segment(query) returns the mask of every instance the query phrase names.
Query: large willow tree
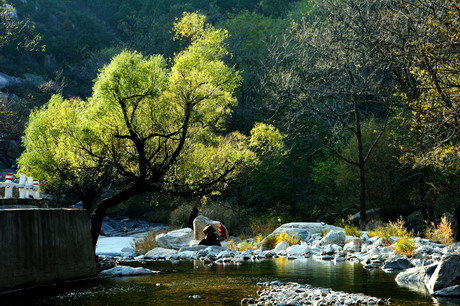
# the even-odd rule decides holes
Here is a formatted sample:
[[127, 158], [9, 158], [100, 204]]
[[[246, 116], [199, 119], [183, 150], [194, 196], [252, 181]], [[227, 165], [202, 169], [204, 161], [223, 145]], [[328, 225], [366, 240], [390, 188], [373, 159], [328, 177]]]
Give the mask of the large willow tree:
[[[175, 24], [176, 38], [190, 40], [189, 46], [173, 58], [170, 65], [162, 56], [144, 57], [136, 52], [125, 51], [113, 58], [111, 62], [101, 70], [95, 82], [92, 95], [87, 101], [54, 99], [48, 105], [32, 114], [24, 139], [25, 151], [19, 161], [21, 171], [33, 173], [38, 177], [52, 178], [53, 166], [61, 166], [60, 171], [65, 174], [66, 170], [79, 179], [75, 183], [88, 182], [93, 172], [96, 187], [101, 185], [100, 177], [114, 177], [125, 186], [112, 195], [97, 202], [91, 213], [91, 229], [94, 246], [100, 233], [101, 224], [107, 210], [139, 194], [153, 192], [170, 195], [191, 197], [205, 195], [224, 188], [248, 163], [255, 160], [255, 156], [249, 149], [249, 139], [236, 132], [224, 134], [224, 125], [231, 109], [237, 102], [233, 94], [240, 80], [238, 73], [222, 61], [229, 54], [222, 43], [227, 36], [226, 31], [217, 29], [205, 24], [205, 17], [194, 13], [184, 13], [183, 18]], [[41, 137], [36, 136], [37, 126]], [[58, 108], [65, 108], [68, 115]]]

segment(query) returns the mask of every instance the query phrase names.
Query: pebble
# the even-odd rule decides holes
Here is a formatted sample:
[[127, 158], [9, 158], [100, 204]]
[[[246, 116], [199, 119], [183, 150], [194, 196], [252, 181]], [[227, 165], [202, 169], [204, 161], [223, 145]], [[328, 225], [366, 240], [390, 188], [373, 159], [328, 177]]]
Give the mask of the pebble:
[[377, 304], [382, 305], [386, 305], [390, 304], [390, 300], [380, 299], [362, 294], [354, 294], [341, 292], [326, 288], [316, 288], [309, 285], [305, 285], [293, 282], [286, 283], [282, 283], [279, 281], [274, 281], [272, 282], [267, 282], [259, 283], [257, 284], [265, 287], [259, 291], [258, 290], [259, 298], [253, 299], [246, 298], [241, 301], [242, 304], [259, 305], [267, 305], [267, 301], [269, 301], [269, 305], [293, 305], [338, 305], [373, 305]]

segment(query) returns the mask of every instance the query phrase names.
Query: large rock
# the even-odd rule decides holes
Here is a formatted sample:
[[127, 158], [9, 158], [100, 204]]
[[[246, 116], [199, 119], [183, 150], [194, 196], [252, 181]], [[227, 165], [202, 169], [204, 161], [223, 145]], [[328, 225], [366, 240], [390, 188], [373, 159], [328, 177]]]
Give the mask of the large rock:
[[430, 293], [449, 287], [456, 285], [460, 282], [460, 255], [451, 255], [444, 260], [439, 263], [436, 269], [426, 285]]
[[278, 253], [282, 251], [285, 251], [289, 246], [288, 242], [282, 241], [280, 242], [275, 246], [274, 251]]
[[155, 248], [146, 253], [144, 258], [149, 259], [165, 259], [177, 254], [178, 252], [177, 250], [161, 248], [162, 247], [158, 248]]
[[310, 246], [308, 245], [292, 245], [286, 249], [287, 254], [298, 255], [310, 254], [311, 252], [312, 251]]
[[179, 252], [183, 252], [190, 251], [197, 252], [201, 250], [203, 250], [207, 248], [207, 246], [203, 245], [197, 245], [193, 246], [183, 247], [179, 249]]
[[187, 247], [193, 239], [193, 233], [192, 229], [188, 228], [184, 228], [182, 229], [176, 230], [169, 232], [165, 234], [161, 234], [157, 235], [155, 239], [157, 243], [160, 247], [171, 249], [179, 249], [183, 247]]
[[283, 232], [289, 233], [287, 234], [298, 236], [302, 240], [308, 240], [311, 234], [315, 234], [322, 233], [328, 231], [344, 231], [344, 229], [342, 228], [326, 224], [322, 222], [293, 222], [291, 223], [283, 224], [271, 233], [273, 235]]
[[6, 87], [13, 85], [14, 85], [20, 82], [20, 80], [19, 79], [15, 77], [9, 76], [3, 73], [0, 73], [0, 89]]
[[144, 275], [151, 274], [155, 274], [160, 272], [158, 271], [154, 271], [146, 268], [140, 267], [134, 268], [136, 267], [122, 266], [116, 266], [116, 267], [109, 269], [101, 271], [99, 275], [103, 277], [122, 276]]
[[217, 233], [217, 230], [218, 224], [222, 222], [218, 221], [212, 220], [205, 216], [200, 215], [195, 218], [193, 222], [193, 226], [194, 240], [198, 240], [199, 241], [205, 238], [205, 236], [203, 232], [204, 227], [208, 225], [212, 225], [215, 229]]
[[404, 270], [413, 267], [413, 264], [406, 258], [402, 258], [395, 260], [391, 261], [387, 261], [383, 267], [383, 269], [400, 270]]
[[361, 251], [362, 241], [360, 238], [355, 238], [357, 239], [353, 239], [344, 246], [343, 249], [346, 252], [359, 252]]
[[320, 245], [324, 246], [325, 245], [333, 244], [342, 245], [342, 247], [345, 243], [345, 235], [344, 231], [332, 230], [325, 236], [320, 240]]
[[398, 274], [395, 279], [398, 284], [411, 283], [423, 283], [427, 282], [434, 272], [437, 267], [437, 263], [426, 266], [410, 268]]
[[455, 285], [433, 292], [432, 295], [435, 296], [460, 296], [460, 287], [459, 285]]

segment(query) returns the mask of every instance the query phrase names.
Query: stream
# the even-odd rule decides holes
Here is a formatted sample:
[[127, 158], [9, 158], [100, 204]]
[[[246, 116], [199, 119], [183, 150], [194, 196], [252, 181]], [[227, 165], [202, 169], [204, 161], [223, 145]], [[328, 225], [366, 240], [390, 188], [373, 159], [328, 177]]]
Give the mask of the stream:
[[0, 305], [102, 305], [240, 305], [241, 298], [250, 297], [257, 297], [257, 282], [278, 280], [284, 282], [290, 281], [352, 293], [362, 293], [380, 298], [391, 298], [394, 305], [460, 305], [460, 299], [437, 300], [433, 298], [422, 289], [401, 287], [394, 280], [396, 273], [387, 273], [379, 269], [369, 270], [363, 269], [361, 265], [348, 262], [339, 263], [318, 261], [308, 258], [293, 260], [279, 258], [256, 262], [245, 262], [241, 264], [205, 264], [200, 261], [179, 261], [175, 262], [165, 261], [146, 262], [141, 264], [137, 262], [125, 262], [124, 265], [142, 266], [161, 272], [158, 274], [145, 276], [125, 277], [87, 280], [29, 290], [0, 296]]

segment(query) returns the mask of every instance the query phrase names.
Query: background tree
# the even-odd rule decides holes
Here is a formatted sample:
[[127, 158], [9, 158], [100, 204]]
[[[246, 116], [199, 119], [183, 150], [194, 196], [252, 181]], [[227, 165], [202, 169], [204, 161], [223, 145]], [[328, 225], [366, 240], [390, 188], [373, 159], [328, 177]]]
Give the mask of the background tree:
[[[368, 53], [361, 49], [353, 37], [359, 34], [330, 14], [330, 18], [324, 19], [320, 17], [303, 20], [291, 35], [272, 56], [275, 63], [273, 70], [266, 87], [271, 91], [272, 102], [270, 106], [274, 111], [286, 114], [291, 119], [289, 125], [294, 126], [306, 126], [302, 124], [293, 124], [292, 120], [308, 117], [311, 119], [304, 122], [312, 124], [311, 129], [319, 122], [324, 121], [322, 125], [329, 126], [329, 139], [323, 143], [341, 159], [359, 169], [359, 194], [361, 226], [364, 227], [366, 220], [366, 185], [365, 172], [367, 162], [384, 131], [388, 120], [384, 120], [383, 126], [375, 136], [369, 147], [365, 150], [363, 142], [362, 120], [371, 114], [389, 119], [388, 102], [392, 95], [389, 91], [391, 84], [386, 77], [387, 73], [383, 65], [373, 62]], [[340, 139], [344, 137], [343, 131], [351, 133], [356, 140], [357, 149], [355, 158], [348, 158], [340, 153]], [[324, 11], [330, 7], [319, 7]], [[370, 8], [366, 14], [372, 14]]]

